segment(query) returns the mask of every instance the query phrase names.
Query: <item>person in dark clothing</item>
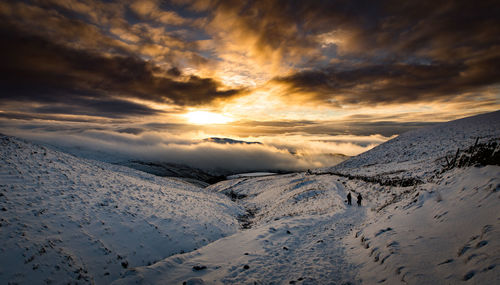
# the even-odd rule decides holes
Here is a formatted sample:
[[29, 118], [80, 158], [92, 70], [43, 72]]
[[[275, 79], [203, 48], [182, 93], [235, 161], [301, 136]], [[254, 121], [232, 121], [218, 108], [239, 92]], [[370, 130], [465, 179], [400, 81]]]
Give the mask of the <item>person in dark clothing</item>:
[[357, 200], [358, 207], [359, 206], [361, 206], [362, 197], [360, 193], [358, 193]]
[[351, 201], [352, 197], [350, 191], [347, 195], [347, 201], [348, 205], [351, 205]]

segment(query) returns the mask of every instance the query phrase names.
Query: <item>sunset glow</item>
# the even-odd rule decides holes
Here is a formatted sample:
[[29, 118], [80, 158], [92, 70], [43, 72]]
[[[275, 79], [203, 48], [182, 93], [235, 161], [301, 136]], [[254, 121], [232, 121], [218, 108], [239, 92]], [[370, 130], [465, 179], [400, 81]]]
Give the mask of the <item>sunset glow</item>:
[[0, 0], [0, 253], [0, 284], [351, 284], [500, 284], [500, 89], [500, 0], [403, 0]]
[[[260, 168], [269, 165], [286, 165], [294, 169], [327, 166], [337, 161], [328, 159], [333, 154], [355, 155], [408, 130], [500, 109], [500, 52], [498, 5], [487, 2], [477, 5], [469, 1], [451, 1], [444, 4], [411, 0], [400, 6], [386, 1], [353, 2], [348, 5], [342, 1], [253, 1], [171, 0], [81, 1], [77, 0], [39, 1], [0, 1], [0, 74], [0, 132], [43, 141], [54, 140], [67, 146], [85, 141], [97, 148], [127, 141], [125, 154], [150, 152], [154, 144], [165, 146], [181, 145], [187, 149], [182, 159], [171, 155], [183, 152], [159, 151], [163, 160], [196, 165], [199, 161], [191, 157], [200, 147], [200, 140], [218, 138], [204, 143], [223, 150], [235, 160], [242, 156], [251, 157], [258, 147]], [[256, 144], [245, 144], [249, 139]]]
[[208, 124], [225, 124], [234, 121], [228, 116], [211, 112], [201, 111], [193, 111], [195, 112], [190, 112], [186, 114], [185, 115], [189, 122], [193, 124], [203, 125]]

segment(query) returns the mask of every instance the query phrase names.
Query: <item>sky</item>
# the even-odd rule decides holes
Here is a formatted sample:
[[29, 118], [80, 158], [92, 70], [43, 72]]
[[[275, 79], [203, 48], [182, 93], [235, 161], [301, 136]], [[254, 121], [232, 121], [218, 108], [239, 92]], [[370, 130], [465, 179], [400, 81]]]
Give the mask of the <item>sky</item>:
[[[338, 154], [350, 156], [359, 154], [406, 131], [442, 122], [500, 109], [500, 6], [497, 1], [280, 1], [142, 0], [134, 1], [52, 0], [6, 1], [0, 3], [0, 132], [66, 147], [87, 148], [128, 158], [181, 163], [202, 168], [228, 168], [238, 171], [284, 169], [295, 170], [327, 166], [340, 162]], [[208, 138], [233, 138], [232, 143]]]

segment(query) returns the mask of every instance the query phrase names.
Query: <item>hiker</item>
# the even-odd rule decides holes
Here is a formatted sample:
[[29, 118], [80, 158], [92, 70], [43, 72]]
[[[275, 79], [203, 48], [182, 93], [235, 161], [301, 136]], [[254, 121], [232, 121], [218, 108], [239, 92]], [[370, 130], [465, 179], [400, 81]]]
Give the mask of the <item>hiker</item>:
[[360, 193], [358, 193], [357, 200], [358, 207], [359, 206], [361, 206], [362, 197]]
[[348, 205], [352, 205], [351, 202], [352, 197], [350, 191], [347, 195], [347, 201]]

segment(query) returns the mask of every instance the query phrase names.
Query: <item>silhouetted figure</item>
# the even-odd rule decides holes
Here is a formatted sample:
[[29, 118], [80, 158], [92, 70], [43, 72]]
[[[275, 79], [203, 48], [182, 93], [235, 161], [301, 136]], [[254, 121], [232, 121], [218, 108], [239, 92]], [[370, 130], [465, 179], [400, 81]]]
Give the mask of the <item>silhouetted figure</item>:
[[358, 193], [357, 200], [358, 207], [359, 206], [361, 206], [362, 197], [360, 193]]
[[348, 205], [352, 205], [351, 202], [352, 197], [350, 191], [347, 195], [347, 201]]

